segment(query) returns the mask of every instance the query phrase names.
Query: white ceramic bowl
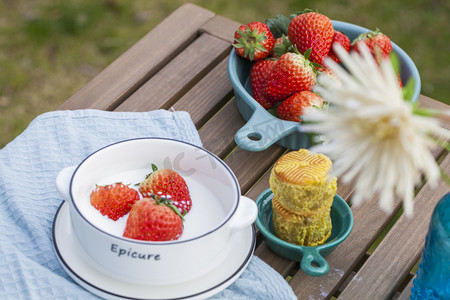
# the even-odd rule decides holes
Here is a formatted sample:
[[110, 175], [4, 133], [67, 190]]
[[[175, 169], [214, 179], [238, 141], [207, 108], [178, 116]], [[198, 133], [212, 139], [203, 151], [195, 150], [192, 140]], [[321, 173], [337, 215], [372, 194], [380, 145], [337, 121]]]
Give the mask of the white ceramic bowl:
[[[62, 169], [56, 179], [56, 185], [59, 192], [69, 204], [72, 228], [84, 251], [82, 254], [93, 267], [117, 279], [140, 284], [172, 284], [196, 278], [216, 267], [221, 258], [228, 249], [227, 244], [232, 234], [252, 224], [257, 217], [257, 208], [254, 201], [241, 195], [240, 187], [235, 176], [227, 165], [215, 155], [204, 149], [191, 144], [170, 139], [156, 138], [143, 138], [128, 140], [113, 144], [96, 151], [78, 165]], [[117, 221], [113, 221], [102, 215], [90, 205], [89, 196], [95, 185], [109, 184], [119, 181], [133, 185], [142, 181], [146, 174], [151, 173], [151, 162], [162, 168], [172, 168], [184, 177], [190, 190], [193, 205], [190, 212], [185, 216], [183, 236], [175, 241], [160, 242], [140, 241], [122, 237], [126, 222], [127, 215]]]

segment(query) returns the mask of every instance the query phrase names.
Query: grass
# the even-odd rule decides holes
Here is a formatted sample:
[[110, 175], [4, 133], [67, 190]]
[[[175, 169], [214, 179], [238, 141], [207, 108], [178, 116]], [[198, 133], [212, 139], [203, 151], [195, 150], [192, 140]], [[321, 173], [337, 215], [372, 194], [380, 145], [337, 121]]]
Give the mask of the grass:
[[372, 29], [379, 28], [410, 55], [418, 67], [422, 80], [422, 93], [445, 103], [450, 103], [450, 86], [446, 83], [450, 78], [450, 31], [447, 26], [450, 13], [450, 2], [443, 0], [393, 0], [389, 1], [367, 0], [321, 0], [311, 1], [281, 0], [255, 1], [219, 0], [177, 1], [157, 0], [95, 0], [45, 0], [37, 1], [15, 0], [2, 0], [0, 4], [0, 149], [24, 130], [31, 120], [41, 113], [55, 109], [115, 59], [179, 6], [187, 2], [195, 3], [216, 13], [243, 23], [255, 20], [263, 21], [278, 14], [289, 14], [307, 8], [311, 8], [327, 15], [332, 19], [354, 23]]

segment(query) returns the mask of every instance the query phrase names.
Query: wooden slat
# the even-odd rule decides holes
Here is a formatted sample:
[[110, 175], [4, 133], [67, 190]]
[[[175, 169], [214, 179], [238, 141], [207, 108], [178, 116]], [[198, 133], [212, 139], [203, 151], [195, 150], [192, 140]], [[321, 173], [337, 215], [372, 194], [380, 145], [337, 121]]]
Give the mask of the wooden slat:
[[441, 126], [445, 128], [450, 130], [450, 115], [448, 115], [450, 111], [450, 106], [444, 103], [440, 102], [437, 101], [423, 95], [420, 95], [419, 99], [418, 100], [420, 104], [420, 107], [424, 107], [433, 109], [441, 113], [445, 111], [447, 112], [447, 117], [446, 116], [445, 120], [441, 120]]
[[270, 172], [273, 166], [271, 166], [270, 169], [268, 169], [261, 179], [246, 193], [246, 196], [252, 199], [256, 200], [257, 197], [265, 190], [270, 187], [269, 184]]
[[[445, 195], [449, 190], [448, 186], [442, 182], [438, 187], [431, 187], [428, 183], [423, 187], [415, 198], [414, 206], [416, 217], [410, 219], [403, 214], [389, 232], [367, 261], [358, 272], [356, 276], [349, 284], [341, 294], [339, 298], [346, 299], [357, 299], [363, 297], [369, 299], [383, 299], [392, 295], [398, 285], [409, 272], [416, 262], [422, 250], [433, 209], [441, 197]], [[448, 155], [441, 164], [442, 169], [448, 174], [450, 171], [450, 155]]]
[[199, 129], [199, 134], [203, 144], [204, 148], [223, 158], [235, 148], [234, 135], [245, 123], [240, 114], [234, 99], [234, 98], [229, 102], [209, 121], [205, 125]]
[[408, 283], [405, 287], [401, 294], [398, 296], [397, 300], [409, 300], [411, 296], [411, 289], [413, 286], [413, 282], [415, 278], [414, 276]]
[[117, 107], [116, 111], [146, 111], [161, 108], [169, 108], [204, 76], [222, 60], [229, 53], [229, 44], [222, 40], [207, 34], [202, 34], [193, 42], [156, 74], [131, 95], [129, 96], [127, 100]]
[[264, 261], [282, 276], [285, 277], [290, 274], [291, 270], [292, 270], [300, 263], [293, 261], [291, 261], [280, 256], [273, 252], [264, 240], [257, 248], [254, 253], [257, 256]]
[[[366, 252], [373, 243], [379, 234], [395, 214], [396, 210], [389, 215], [379, 210], [378, 199], [373, 199], [368, 202], [358, 207], [352, 207], [354, 221], [354, 225], [352, 231], [346, 240], [341, 243], [335, 250], [326, 257], [330, 267], [330, 271], [326, 275], [319, 278], [307, 275], [303, 272], [299, 272], [291, 279], [290, 284], [296, 294], [300, 294], [305, 290], [315, 299], [326, 299], [333, 295], [340, 283], [342, 283], [352, 270], [364, 256]], [[397, 202], [394, 206], [398, 209], [400, 204]]]
[[231, 44], [234, 40], [234, 33], [238, 28], [241, 24], [232, 20], [223, 17], [218, 15], [216, 16], [203, 25], [201, 29], [202, 32], [206, 32], [217, 37], [227, 41]]
[[[336, 287], [340, 285], [351, 272], [353, 268], [364, 255], [367, 250], [372, 244], [383, 229], [389, 222], [401, 206], [401, 203], [397, 201], [394, 205], [395, 208], [392, 214], [386, 214], [379, 209], [377, 199], [373, 199], [359, 207], [352, 207], [354, 218], [354, 226], [352, 232], [346, 240], [333, 252], [327, 257], [330, 267], [331, 272], [320, 278], [320, 285], [318, 285], [318, 279], [307, 275], [300, 272], [294, 276], [290, 282], [296, 292], [300, 293], [304, 290], [308, 290], [311, 296], [320, 299], [325, 299], [331, 296], [336, 291]], [[422, 96], [419, 100], [424, 107], [430, 107], [434, 105], [434, 101]], [[437, 157], [440, 155], [439, 151], [435, 153]], [[356, 276], [355, 281], [360, 279]]]
[[181, 110], [188, 111], [195, 125], [199, 128], [232, 97], [232, 86], [230, 80], [228, 79], [227, 66], [228, 57], [226, 57], [208, 74], [174, 104], [173, 108], [176, 110]]
[[62, 110], [66, 109], [93, 108], [107, 110], [112, 110], [134, 91], [144, 82], [153, 75], [182, 49], [198, 36], [199, 28], [209, 20], [214, 17], [214, 13], [198, 6], [190, 4], [185, 4], [179, 8], [157, 26], [118, 58], [58, 108]]
[[240, 148], [236, 148], [225, 160], [227, 164], [234, 172], [241, 186], [242, 193], [246, 193], [249, 188], [259, 179], [261, 174], [267, 171], [285, 150], [286, 149], [275, 144], [264, 151], [258, 152], [252, 152], [244, 150]]

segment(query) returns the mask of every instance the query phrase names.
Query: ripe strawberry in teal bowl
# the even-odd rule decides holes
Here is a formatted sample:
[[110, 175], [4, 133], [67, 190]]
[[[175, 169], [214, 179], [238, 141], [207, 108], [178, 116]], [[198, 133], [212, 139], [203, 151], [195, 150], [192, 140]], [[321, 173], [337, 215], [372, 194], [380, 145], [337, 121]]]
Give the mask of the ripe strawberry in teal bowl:
[[[238, 146], [249, 151], [262, 151], [274, 144], [290, 149], [309, 148], [311, 144], [310, 138], [302, 128], [301, 117], [304, 109], [311, 107], [321, 109], [320, 101], [304, 99], [292, 95], [305, 91], [314, 91], [314, 86], [309, 83], [317, 78], [317, 73], [311, 75], [310, 68], [323, 71], [317, 63], [322, 64], [325, 55], [339, 63], [339, 59], [334, 53], [330, 43], [337, 42], [348, 51], [358, 51], [358, 45], [363, 42], [372, 52], [375, 47], [380, 47], [382, 56], [386, 57], [386, 53], [392, 53], [398, 60], [398, 74], [400, 86], [408, 90], [405, 98], [415, 102], [420, 95], [421, 81], [417, 68], [408, 54], [386, 36], [378, 31], [373, 31], [357, 25], [339, 21], [332, 21], [322, 15], [315, 13], [310, 15], [316, 22], [322, 22], [325, 29], [321, 35], [322, 40], [321, 44], [315, 44], [310, 40], [295, 37], [294, 35], [307, 32], [310, 20], [306, 20], [302, 17], [298, 16], [290, 20], [285, 18], [285, 44], [279, 36], [281, 30], [275, 26], [269, 26], [275, 38], [275, 45], [269, 57], [256, 61], [251, 61], [238, 55], [233, 47], [228, 60], [228, 75], [234, 90], [236, 103], [240, 113], [246, 123], [235, 135], [235, 140]], [[290, 40], [296, 43], [296, 50], [291, 45], [288, 64], [284, 55], [277, 54], [277, 50], [286, 50], [289, 44], [294, 45]], [[285, 79], [294, 71], [302, 76], [297, 76], [293, 81]], [[294, 102], [291, 98], [290, 104], [281, 104], [290, 97], [297, 98]], [[259, 76], [252, 75], [254, 69], [258, 69]], [[308, 49], [301, 54], [300, 49]], [[282, 60], [284, 66], [280, 66]], [[291, 29], [287, 30], [289, 24]]]

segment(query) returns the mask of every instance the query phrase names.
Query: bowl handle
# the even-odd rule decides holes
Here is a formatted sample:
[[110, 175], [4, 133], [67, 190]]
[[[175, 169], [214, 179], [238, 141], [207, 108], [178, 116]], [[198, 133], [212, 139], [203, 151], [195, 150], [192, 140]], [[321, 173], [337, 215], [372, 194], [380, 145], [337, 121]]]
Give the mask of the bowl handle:
[[70, 186], [71, 178], [74, 172], [75, 172], [76, 166], [71, 166], [63, 169], [59, 172], [56, 178], [56, 187], [58, 191], [65, 201], [69, 202], [69, 204], [72, 204], [70, 193]]
[[299, 123], [284, 121], [272, 116], [267, 111], [256, 109], [245, 125], [236, 132], [235, 137], [235, 141], [240, 148], [250, 151], [261, 151], [266, 149], [283, 137], [291, 133], [295, 130]]
[[258, 209], [256, 203], [251, 199], [245, 196], [241, 195], [239, 204], [230, 222], [230, 228], [232, 232], [237, 231], [246, 227], [252, 224], [256, 219], [258, 213]]
[[306, 273], [312, 276], [320, 276], [324, 275], [328, 273], [329, 267], [328, 263], [316, 248], [304, 247], [303, 254], [300, 264], [301, 269]]

